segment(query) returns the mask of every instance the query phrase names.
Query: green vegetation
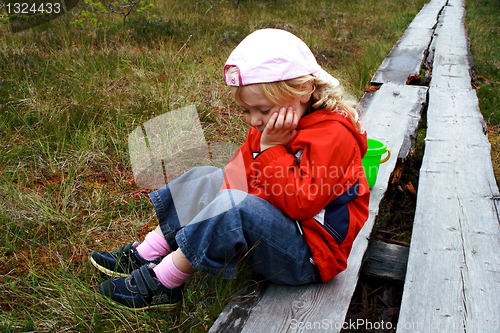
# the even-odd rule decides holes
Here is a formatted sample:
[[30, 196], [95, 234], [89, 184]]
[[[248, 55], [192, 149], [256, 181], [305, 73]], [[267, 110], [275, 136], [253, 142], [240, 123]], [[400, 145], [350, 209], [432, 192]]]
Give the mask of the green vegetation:
[[[131, 171], [127, 142], [128, 134], [142, 123], [163, 113], [191, 104], [197, 107], [206, 138], [210, 142], [243, 142], [248, 127], [236, 112], [229, 90], [222, 80], [221, 69], [230, 52], [242, 38], [255, 29], [267, 27], [286, 29], [301, 37], [312, 49], [321, 65], [340, 80], [351, 94], [360, 98], [373, 73], [426, 0], [349, 1], [247, 0], [235, 4], [222, 1], [166, 1], [154, 3], [148, 15], [131, 15], [124, 21], [122, 17], [102, 14], [89, 15], [90, 5], [83, 3], [62, 17], [37, 27], [14, 34], [10, 33], [8, 25], [0, 25], [0, 233], [2, 240], [0, 247], [0, 327], [2, 331], [142, 332], [153, 331], [204, 332], [211, 325], [243, 280], [226, 281], [198, 274], [189, 282], [183, 307], [174, 312], [151, 311], [137, 314], [117, 307], [100, 297], [97, 287], [104, 279], [89, 263], [88, 256], [93, 249], [114, 249], [135, 239], [139, 240], [156, 225], [156, 217], [145, 190], [136, 185]], [[478, 73], [494, 83], [500, 80], [481, 72], [494, 69], [489, 62], [481, 69], [477, 60]], [[483, 41], [473, 38], [473, 46], [492, 43], [493, 32], [486, 32]], [[484, 61], [498, 60], [487, 56]], [[498, 29], [498, 23], [490, 29]]]
[[488, 137], [492, 146], [492, 160], [498, 186], [500, 186], [500, 40], [498, 37], [500, 34], [500, 9], [499, 2], [495, 0], [467, 0], [467, 8], [466, 24], [471, 40], [471, 51], [473, 56], [475, 71], [478, 77], [478, 86], [477, 93], [480, 103], [480, 108], [488, 126]]

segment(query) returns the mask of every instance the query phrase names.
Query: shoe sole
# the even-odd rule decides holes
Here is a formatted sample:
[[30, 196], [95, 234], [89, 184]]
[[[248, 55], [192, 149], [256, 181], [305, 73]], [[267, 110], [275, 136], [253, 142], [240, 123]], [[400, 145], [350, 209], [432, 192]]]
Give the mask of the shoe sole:
[[153, 310], [168, 310], [166, 311], [174, 310], [180, 306], [182, 304], [183, 298], [180, 299], [177, 303], [171, 304], [162, 304], [152, 305], [140, 308], [137, 308], [129, 307], [125, 305], [111, 299], [105, 296], [105, 300], [111, 305], [119, 307], [136, 312], [142, 311]]
[[122, 273], [119, 273], [106, 268], [106, 267], [99, 265], [91, 256], [90, 258], [91, 264], [97, 269], [101, 272], [109, 276], [114, 278], [117, 277], [127, 277], [131, 274]]

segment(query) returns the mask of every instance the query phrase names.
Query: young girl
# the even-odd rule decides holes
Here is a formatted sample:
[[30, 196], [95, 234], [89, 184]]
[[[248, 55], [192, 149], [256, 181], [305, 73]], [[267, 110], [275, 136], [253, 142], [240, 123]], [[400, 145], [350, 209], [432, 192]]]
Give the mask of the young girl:
[[156, 307], [171, 308], [181, 301], [184, 282], [196, 271], [227, 279], [236, 277], [238, 265], [241, 261], [274, 283], [296, 285], [328, 281], [346, 268], [348, 256], [355, 238], [368, 216], [369, 190], [361, 162], [367, 148], [366, 136], [352, 102], [346, 100], [337, 80], [321, 69], [306, 44], [289, 32], [273, 29], [263, 29], [250, 34], [232, 52], [224, 68], [224, 76], [247, 122], [252, 126], [245, 142], [233, 156], [225, 171], [210, 167], [195, 168], [150, 195], [160, 225], [148, 234], [142, 243], [135, 242], [112, 252], [95, 251], [91, 255], [91, 263], [101, 271], [116, 278], [104, 282], [100, 287], [101, 294], [135, 310]]

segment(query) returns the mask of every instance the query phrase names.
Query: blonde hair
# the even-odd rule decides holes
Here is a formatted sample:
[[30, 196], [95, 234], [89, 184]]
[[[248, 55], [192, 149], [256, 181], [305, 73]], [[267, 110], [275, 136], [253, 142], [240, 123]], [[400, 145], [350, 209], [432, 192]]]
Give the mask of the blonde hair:
[[[310, 93], [310, 89], [304, 89], [304, 86], [311, 86], [313, 90], [310, 101], [312, 107], [318, 109], [325, 109], [326, 111], [339, 113], [345, 116], [349, 116], [355, 128], [362, 134], [365, 132], [356, 109], [356, 102], [348, 98], [344, 90], [339, 86], [335, 87], [327, 81], [315, 77], [310, 75], [287, 80], [268, 83], [258, 83], [259, 88], [266, 98], [273, 103], [277, 104], [306, 95]], [[242, 99], [242, 86], [237, 86], [235, 95], [245, 103], [251, 105], [249, 102]], [[238, 69], [233, 66], [227, 69], [227, 75], [235, 74], [238, 75]]]

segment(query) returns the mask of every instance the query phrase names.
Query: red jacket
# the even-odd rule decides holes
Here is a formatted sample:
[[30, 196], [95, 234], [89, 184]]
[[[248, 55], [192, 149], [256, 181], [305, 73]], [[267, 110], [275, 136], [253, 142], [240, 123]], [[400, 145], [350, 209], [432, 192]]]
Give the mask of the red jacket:
[[368, 218], [369, 210], [369, 189], [361, 161], [367, 149], [366, 133], [361, 135], [354, 127], [350, 118], [337, 113], [319, 110], [302, 117], [298, 123], [297, 133], [286, 147], [281, 145], [275, 146], [260, 153], [260, 143], [261, 133], [253, 128], [249, 131], [246, 141], [233, 156], [226, 169], [223, 189], [239, 189], [267, 200], [293, 219], [300, 221], [306, 240], [312, 251], [313, 259], [319, 268], [323, 282], [328, 281], [347, 267], [347, 259], [356, 236]]

